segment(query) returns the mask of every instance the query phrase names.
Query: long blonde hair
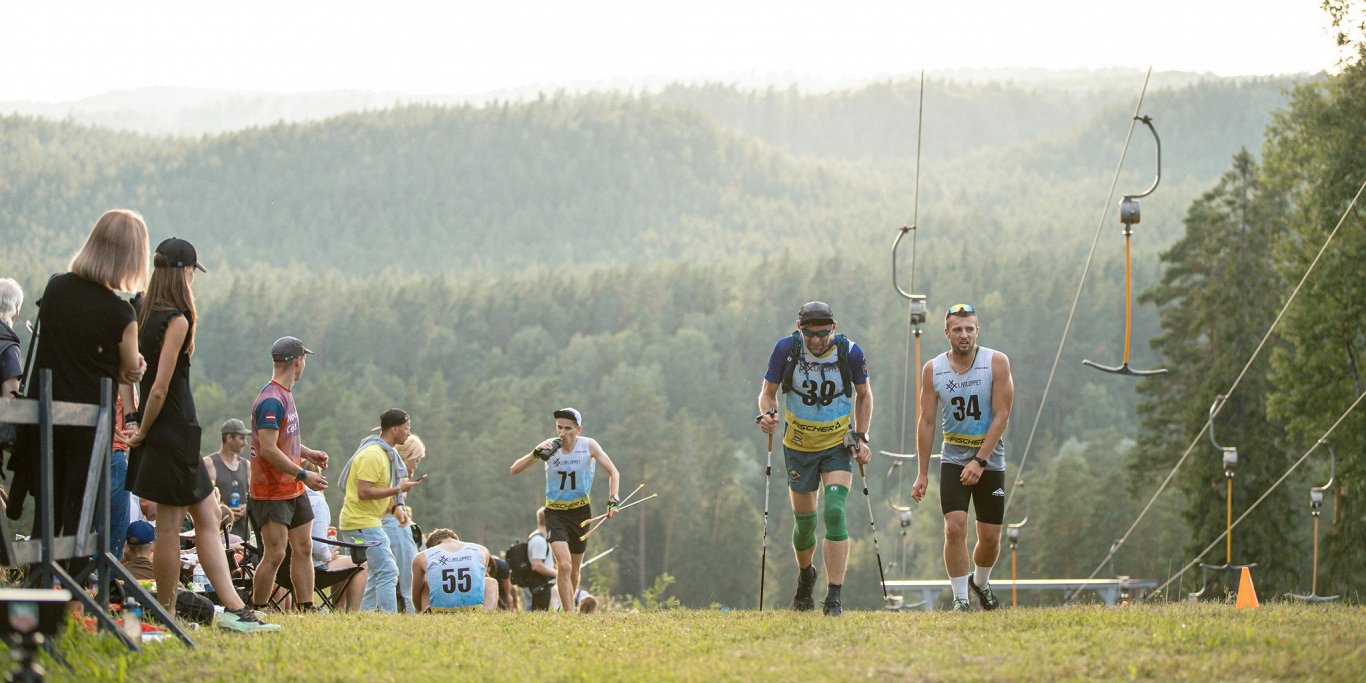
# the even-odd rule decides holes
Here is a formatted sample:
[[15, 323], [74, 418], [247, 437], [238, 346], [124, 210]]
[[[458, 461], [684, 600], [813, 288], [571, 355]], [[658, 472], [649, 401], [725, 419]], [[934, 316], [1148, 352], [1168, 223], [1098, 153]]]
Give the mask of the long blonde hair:
[[95, 224], [81, 248], [73, 257], [67, 267], [70, 272], [82, 278], [105, 286], [112, 290], [133, 292], [142, 289], [147, 282], [149, 243], [146, 225], [141, 215], [132, 210], [116, 209], [105, 212]]
[[152, 312], [157, 311], [171, 310], [184, 312], [189, 324], [187, 335], [186, 355], [193, 355], [194, 351], [197, 314], [191, 283], [193, 266], [179, 267], [172, 267], [167, 256], [157, 252], [154, 256], [154, 269], [143, 298], [139, 314], [138, 324], [140, 329], [145, 329]]

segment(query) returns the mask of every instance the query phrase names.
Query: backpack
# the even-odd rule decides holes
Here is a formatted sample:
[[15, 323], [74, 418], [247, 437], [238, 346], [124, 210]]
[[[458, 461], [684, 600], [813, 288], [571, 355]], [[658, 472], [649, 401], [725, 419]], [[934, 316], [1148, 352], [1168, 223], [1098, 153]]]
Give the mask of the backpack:
[[[853, 386], [851, 365], [849, 358], [849, 350], [852, 344], [844, 334], [837, 334], [833, 340], [837, 350], [837, 363], [843, 386], [843, 395], [847, 398], [853, 396]], [[789, 394], [793, 392], [793, 376], [799, 360], [804, 352], [804, 345], [799, 331], [793, 333], [790, 338], [791, 342], [786, 358], [786, 362], [782, 378], [781, 389], [783, 393]]]
[[[515, 585], [525, 587], [532, 587], [542, 582], [543, 578], [533, 570], [528, 547], [529, 538], [514, 543], [505, 550], [504, 557], [510, 569], [510, 580]], [[539, 531], [531, 535], [541, 535]]]

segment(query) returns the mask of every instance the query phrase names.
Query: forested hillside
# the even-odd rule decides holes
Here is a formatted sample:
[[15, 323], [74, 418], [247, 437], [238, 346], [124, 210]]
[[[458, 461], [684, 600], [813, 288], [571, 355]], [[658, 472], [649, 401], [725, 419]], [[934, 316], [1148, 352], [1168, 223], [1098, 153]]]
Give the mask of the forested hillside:
[[[125, 205], [146, 215], [154, 242], [173, 234], [193, 240], [210, 271], [195, 281], [202, 314], [194, 372], [201, 417], [211, 428], [228, 416], [243, 417], [269, 371], [265, 349], [280, 335], [295, 334], [319, 352], [297, 390], [306, 443], [344, 459], [387, 406], [406, 407], [429, 448], [431, 478], [412, 495], [419, 524], [448, 527], [498, 550], [530, 529], [542, 482], [537, 474], [509, 477], [506, 466], [551, 431], [550, 410], [574, 404], [624, 473], [626, 491], [642, 481], [661, 496], [604, 527], [593, 547], [619, 547], [588, 574], [601, 590], [639, 595], [665, 572], [684, 603], [752, 606], [757, 590], [763, 447], [752, 421], [759, 378], [774, 340], [790, 331], [797, 305], [814, 298], [831, 302], [844, 330], [867, 350], [876, 394], [873, 449], [906, 450], [906, 309], [890, 283], [890, 243], [912, 212], [918, 83], [901, 82], [824, 95], [744, 91], [722, 86], [672, 88], [658, 95], [589, 95], [477, 107], [410, 106], [194, 138], [158, 138], [23, 117], [0, 117], [0, 275], [16, 275], [35, 302], [47, 273], [60, 270], [101, 210]], [[1140, 430], [1134, 381], [1081, 368], [1082, 357], [1117, 364], [1123, 338], [1123, 252], [1113, 203], [1105, 199], [1142, 80], [1138, 74], [1129, 89], [1059, 90], [999, 84], [928, 83], [915, 290], [929, 294], [932, 310], [967, 300], [982, 310], [982, 343], [1010, 354], [1018, 395], [1008, 443], [1015, 464], [1034, 419], [1098, 219], [1105, 221], [1099, 247], [1026, 469], [1037, 520], [1020, 552], [1022, 576], [1084, 575], [1141, 509], [1152, 483], [1126, 476]], [[1219, 179], [1240, 147], [1256, 149], [1289, 81], [1204, 81], [1165, 89], [1158, 74], [1143, 108], [1163, 134], [1164, 178], [1134, 238], [1137, 291], [1160, 282], [1159, 253], [1179, 239], [1185, 207]], [[890, 576], [940, 576], [938, 501], [927, 499], [901, 544], [888, 502], [907, 500], [911, 478], [878, 459], [868, 471]], [[1164, 500], [1153, 523], [1117, 559], [1121, 573], [1157, 577], [1187, 558], [1178, 500]], [[849, 605], [878, 603], [871, 540], [859, 533], [851, 558]], [[1138, 131], [1119, 192], [1144, 188], [1152, 179], [1152, 143]], [[1133, 354], [1140, 368], [1164, 362], [1146, 343], [1161, 330], [1152, 306], [1136, 308]], [[792, 570], [781, 542], [769, 564], [770, 580], [787, 587]], [[922, 341], [924, 360], [946, 348], [933, 314]], [[864, 503], [852, 500], [850, 529], [867, 527]], [[772, 538], [784, 539], [791, 517], [776, 513]], [[899, 268], [909, 276], [909, 240]], [[774, 510], [786, 508], [775, 481]]]

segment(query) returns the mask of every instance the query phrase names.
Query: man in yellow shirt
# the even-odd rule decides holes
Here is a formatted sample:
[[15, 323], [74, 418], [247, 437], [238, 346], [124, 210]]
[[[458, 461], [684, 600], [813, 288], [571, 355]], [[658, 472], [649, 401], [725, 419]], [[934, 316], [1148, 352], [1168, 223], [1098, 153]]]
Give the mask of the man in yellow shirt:
[[378, 435], [368, 435], [343, 469], [340, 477], [345, 493], [339, 520], [339, 537], [354, 543], [372, 542], [376, 544], [367, 551], [368, 577], [360, 607], [360, 611], [379, 611], [392, 613], [397, 611], [396, 588], [398, 580], [398, 568], [389, 539], [382, 526], [381, 518], [391, 510], [404, 504], [404, 495], [421, 480], [410, 480], [405, 464], [394, 447], [406, 441], [411, 431], [411, 423], [407, 413], [399, 409], [390, 409], [381, 414]]

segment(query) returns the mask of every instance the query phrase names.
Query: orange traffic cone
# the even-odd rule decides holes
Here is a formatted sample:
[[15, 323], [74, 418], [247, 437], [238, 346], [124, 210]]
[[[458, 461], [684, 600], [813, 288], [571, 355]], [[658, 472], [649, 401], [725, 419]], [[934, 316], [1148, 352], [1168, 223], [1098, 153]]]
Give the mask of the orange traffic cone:
[[1235, 608], [1258, 608], [1259, 604], [1252, 581], [1249, 567], [1242, 567]]

